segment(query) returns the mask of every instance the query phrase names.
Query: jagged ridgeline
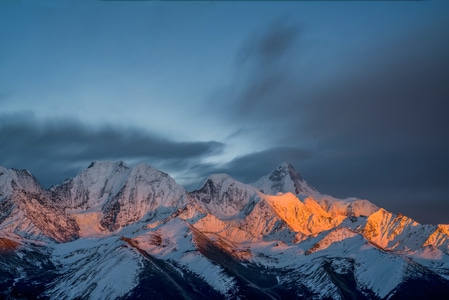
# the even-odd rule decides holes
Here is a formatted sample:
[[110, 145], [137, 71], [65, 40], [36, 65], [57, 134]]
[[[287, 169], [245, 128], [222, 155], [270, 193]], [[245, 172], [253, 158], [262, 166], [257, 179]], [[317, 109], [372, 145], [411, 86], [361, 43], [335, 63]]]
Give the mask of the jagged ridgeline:
[[354, 198], [340, 199], [319, 193], [290, 164], [283, 164], [251, 185], [242, 183], [225, 174], [212, 174], [199, 190], [188, 192], [168, 175], [146, 164], [130, 167], [122, 162], [94, 162], [77, 176], [47, 190], [27, 171], [0, 167], [0, 299], [34, 298], [51, 299], [292, 299], [447, 299], [449, 292], [449, 225], [430, 225], [420, 224], [405, 216], [391, 213], [366, 200]]

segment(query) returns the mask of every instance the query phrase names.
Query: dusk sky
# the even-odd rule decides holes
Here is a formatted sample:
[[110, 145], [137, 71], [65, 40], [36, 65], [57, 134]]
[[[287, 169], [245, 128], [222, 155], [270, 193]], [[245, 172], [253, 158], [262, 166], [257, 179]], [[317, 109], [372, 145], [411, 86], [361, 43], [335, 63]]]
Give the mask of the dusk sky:
[[190, 189], [210, 173], [226, 173], [247, 184], [268, 173], [282, 162], [290, 162], [310, 184], [323, 193], [342, 198], [352, 196], [367, 199], [390, 211], [407, 215], [422, 223], [449, 223], [449, 1], [257, 1], [206, 1], [188, 2], [154, 1], [49, 1], [1, 0], [0, 5], [0, 165], [9, 168], [29, 169], [46, 188], [74, 176], [95, 160], [122, 160], [130, 165], [145, 162], [169, 174]]

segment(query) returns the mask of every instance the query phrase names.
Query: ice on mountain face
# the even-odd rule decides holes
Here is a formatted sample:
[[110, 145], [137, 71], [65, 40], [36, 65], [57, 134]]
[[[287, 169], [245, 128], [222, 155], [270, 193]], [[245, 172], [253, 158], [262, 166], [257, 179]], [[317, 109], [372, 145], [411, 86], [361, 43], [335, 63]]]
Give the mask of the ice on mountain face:
[[303, 204], [294, 194], [288, 193], [283, 195], [273, 196], [259, 194], [260, 199], [245, 216], [237, 219], [218, 219], [213, 212], [194, 224], [203, 231], [213, 233], [229, 240], [238, 242], [264, 240], [278, 240], [286, 242], [298, 241], [309, 235], [317, 233], [337, 226], [345, 217], [333, 218], [320, 207], [316, 202], [311, 199], [306, 199]]
[[178, 208], [183, 207], [186, 203], [186, 191], [180, 186], [168, 175], [146, 165], [142, 164], [133, 168], [124, 186], [115, 196], [103, 209], [104, 215], [101, 222], [102, 226], [112, 231], [129, 224], [137, 222], [142, 219], [149, 220], [159, 213], [165, 214], [175, 212]]
[[0, 196], [3, 198], [10, 194], [12, 189], [10, 183], [12, 178], [10, 174], [9, 175], [9, 170], [2, 167], [0, 167]]
[[[349, 274], [355, 278], [352, 281], [354, 285], [352, 292], [360, 291], [363, 293], [370, 292], [363, 297], [370, 298], [376, 295], [381, 298], [388, 296], [393, 291], [413, 273], [408, 271], [415, 268], [414, 263], [410, 263], [406, 258], [381, 250], [367, 242], [363, 237], [352, 230], [347, 228], [340, 227], [331, 231], [321, 239], [305, 253], [316, 266], [321, 264], [327, 273], [335, 277], [337, 273]], [[309, 261], [305, 266], [311, 266]], [[339, 262], [345, 262], [342, 266]], [[318, 268], [316, 272], [321, 272]], [[329, 296], [335, 299], [337, 299], [333, 296]]]
[[214, 264], [203, 256], [198, 253], [193, 253], [193, 252], [184, 256], [181, 261], [182, 265], [188, 270], [196, 274], [221, 294], [225, 296], [230, 294], [234, 291], [235, 287], [235, 279], [227, 275], [225, 271], [218, 265]]
[[[431, 245], [428, 245], [416, 251], [411, 252], [410, 251], [409, 256], [420, 259], [427, 260], [432, 260], [433, 262], [437, 261], [441, 261], [445, 257], [445, 253], [437, 248]], [[448, 254], [446, 257], [449, 258]]]
[[98, 237], [105, 236], [110, 234], [110, 232], [104, 229], [100, 224], [102, 216], [102, 212], [86, 212], [82, 213], [71, 214], [71, 216], [76, 222], [79, 228], [79, 237]]
[[230, 219], [241, 218], [250, 211], [258, 200], [257, 190], [251, 186], [240, 183], [236, 181], [229, 176], [224, 174], [217, 174], [209, 177], [202, 188], [199, 190], [191, 192], [190, 194], [204, 209], [220, 219]]
[[16, 189], [25, 190], [31, 193], [40, 193], [44, 191], [41, 186], [37, 180], [29, 171], [25, 170], [11, 169], [7, 169], [0, 166], [0, 198], [5, 195], [9, 195]]
[[[44, 191], [35, 177], [30, 174], [27, 170], [7, 169], [0, 166], [0, 206], [5, 206], [7, 202], [11, 202], [11, 198], [15, 191], [25, 191], [29, 193], [35, 194], [39, 194], [44, 193]], [[4, 212], [5, 208], [0, 211]], [[0, 215], [0, 223], [1, 221], [1, 213]]]
[[173, 261], [183, 269], [193, 273], [201, 278], [214, 289], [223, 295], [229, 294], [234, 288], [234, 280], [225, 273], [221, 267], [212, 263], [198, 252], [194, 243], [190, 225], [184, 221], [179, 219], [171, 219], [162, 225], [157, 227], [152, 230], [137, 236], [132, 239], [140, 249], [151, 255], [168, 262]]
[[239, 229], [243, 227], [232, 223], [225, 222], [210, 214], [209, 214], [204, 217], [200, 219], [196, 222], [192, 224], [202, 232], [207, 233], [211, 233], [227, 239], [233, 242], [240, 243], [247, 242], [251, 242], [257, 239], [252, 235], [250, 230], [245, 230]]
[[322, 208], [334, 217], [341, 216], [352, 217], [369, 216], [380, 208], [368, 201], [355, 198], [339, 199], [326, 195], [322, 195], [314, 188], [304, 181], [301, 175], [289, 164], [284, 163], [268, 175], [261, 178], [251, 185], [259, 189], [262, 193], [270, 195], [276, 195], [279, 193], [285, 193], [289, 192], [299, 196], [301, 199], [310, 198], [317, 202]]
[[74, 178], [52, 188], [54, 194], [57, 202], [61, 204], [65, 208], [84, 211], [87, 210], [99, 211], [111, 197], [118, 193], [123, 186], [130, 172], [130, 168], [126, 166], [123, 162], [94, 162], [87, 169], [83, 171]]
[[8, 170], [1, 168], [0, 173], [0, 230], [3, 230], [20, 234], [29, 238], [39, 238], [44, 240], [51, 238], [57, 241], [67, 241], [72, 240], [78, 237], [77, 233], [78, 229], [74, 220], [67, 216], [57, 207], [52, 202], [47, 191], [43, 190], [39, 183], [28, 171], [12, 169]]
[[339, 292], [338, 287], [333, 283], [332, 279], [325, 271], [320, 264], [313, 264], [309, 265], [302, 265], [298, 270], [303, 278], [304, 276], [303, 284], [313, 293], [314, 297], [309, 297], [312, 299], [323, 299], [330, 298], [338, 300], [343, 298]]
[[251, 185], [259, 189], [262, 193], [271, 195], [275, 195], [278, 193], [284, 193], [289, 192], [293, 193], [297, 195], [302, 194], [313, 194], [318, 192], [312, 187], [305, 182], [300, 174], [289, 164], [284, 163], [281, 165], [270, 174], [261, 178], [257, 181]]
[[104, 299], [116, 299], [122, 297], [137, 284], [137, 277], [142, 266], [142, 257], [127, 247], [123, 247], [123, 242], [116, 236], [99, 239], [82, 239], [68, 243], [55, 245], [53, 251], [52, 258], [57, 268], [63, 271], [49, 287], [45, 294], [53, 299], [72, 299], [81, 298]]
[[399, 250], [416, 249], [422, 247], [426, 239], [430, 234], [432, 230], [432, 226], [424, 226], [403, 215], [395, 215], [380, 208], [380, 210], [368, 217], [366, 224], [363, 230], [363, 235], [372, 242], [385, 249], [394, 250]]
[[431, 245], [429, 245], [414, 251], [409, 251], [406, 255], [414, 261], [427, 268], [431, 270], [447, 280], [449, 280], [449, 254], [446, 253], [435, 247]]
[[307, 199], [303, 204], [296, 196], [291, 193], [287, 193], [279, 196], [264, 196], [264, 198], [267, 202], [276, 212], [293, 230], [293, 231], [302, 233], [306, 235], [312, 235], [338, 226], [344, 218], [333, 218], [311, 199]]
[[365, 238], [379, 247], [386, 250], [395, 252], [401, 255], [407, 256], [424, 265], [429, 266], [434, 269], [438, 269], [440, 274], [449, 274], [448, 254], [449, 244], [449, 237], [443, 225], [434, 226], [430, 225], [422, 225], [403, 215], [396, 215], [386, 211], [381, 208], [379, 211], [371, 215], [367, 220], [365, 225], [361, 231]]
[[354, 198], [342, 199], [338, 199], [327, 195], [315, 194], [312, 197], [322, 208], [333, 216], [346, 216], [350, 217], [369, 216], [375, 212], [379, 210], [379, 207], [370, 202], [366, 200]]
[[408, 261], [402, 257], [383, 252], [371, 247], [361, 252], [356, 256], [356, 266], [354, 274], [361, 288], [371, 290], [380, 298], [384, 298], [389, 294], [405, 280], [407, 275], [407, 270], [411, 267]]
[[425, 247], [430, 245], [436, 247], [444, 252], [449, 255], [449, 225], [441, 225], [441, 224], [437, 226], [434, 232], [430, 234], [422, 246]]
[[96, 162], [91, 164], [89, 168], [77, 175], [74, 179], [67, 181], [61, 185], [52, 188], [53, 197], [60, 206], [67, 208], [66, 212], [73, 216], [81, 229], [81, 236], [95, 236], [102, 235], [106, 232], [112, 232], [130, 224], [153, 218], [156, 214], [169, 214], [185, 204], [186, 191], [166, 174], [145, 164], [139, 164], [131, 169], [122, 162]]
[[348, 250], [351, 246], [355, 244], [351, 239], [359, 235], [355, 232], [347, 228], [341, 227], [332, 231], [307, 251], [305, 254], [310, 254], [315, 252], [324, 250], [328, 248], [332, 245], [339, 242], [344, 249]]
[[[379, 208], [367, 200], [363, 200], [355, 198], [341, 199], [337, 199], [330, 196], [320, 194], [303, 180], [300, 174], [296, 172], [292, 166], [284, 163], [271, 173], [263, 177], [251, 185], [256, 187], [263, 193], [269, 195], [285, 194], [290, 192], [298, 196], [306, 204], [307, 208], [304, 213], [309, 210], [314, 219], [310, 221], [307, 229], [303, 224], [301, 231], [298, 226], [296, 231], [309, 235], [335, 227], [346, 218], [356, 218], [362, 216], [368, 216], [378, 210]], [[296, 214], [292, 212], [286, 215], [278, 211], [282, 215], [290, 218], [291, 213]], [[297, 212], [302, 211], [297, 207]], [[273, 204], [277, 207], [280, 208], [279, 205]]]
[[258, 202], [254, 208], [245, 219], [240, 222], [239, 228], [249, 233], [260, 241], [263, 240], [269, 241], [274, 240], [285, 242], [292, 242], [295, 238], [296, 235], [288, 225], [275, 211], [264, 199], [263, 201]]

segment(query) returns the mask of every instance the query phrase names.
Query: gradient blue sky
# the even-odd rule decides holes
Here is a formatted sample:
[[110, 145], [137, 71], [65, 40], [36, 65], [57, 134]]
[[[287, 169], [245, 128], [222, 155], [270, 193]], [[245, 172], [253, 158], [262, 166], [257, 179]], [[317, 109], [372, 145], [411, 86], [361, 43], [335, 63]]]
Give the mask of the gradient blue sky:
[[123, 160], [130, 164], [144, 161], [168, 173], [180, 183], [191, 187], [209, 173], [225, 172], [244, 182], [252, 182], [284, 161], [291, 162], [318, 191], [340, 197], [355, 196], [367, 199], [394, 212], [401, 212], [421, 222], [449, 223], [449, 8], [449, 1], [288, 1], [284, 2], [266, 1], [225, 2], [215, 1], [184, 2], [144, 1], [10, 1], [0, 1], [0, 164], [4, 167], [27, 168], [47, 187], [74, 175], [94, 160]]

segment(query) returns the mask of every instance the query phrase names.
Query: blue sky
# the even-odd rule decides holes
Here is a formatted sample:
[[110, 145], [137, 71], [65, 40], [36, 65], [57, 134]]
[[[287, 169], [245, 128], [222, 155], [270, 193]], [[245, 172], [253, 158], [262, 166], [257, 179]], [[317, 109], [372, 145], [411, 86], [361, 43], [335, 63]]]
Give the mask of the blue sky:
[[322, 192], [341, 197], [356, 196], [368, 199], [389, 210], [406, 214], [422, 222], [449, 223], [449, 145], [448, 138], [449, 60], [449, 2], [431, 1], [317, 1], [176, 2], [153, 1], [0, 1], [0, 166], [29, 169], [46, 187], [74, 175], [94, 160], [123, 160], [131, 164], [143, 161], [164, 170], [185, 186], [192, 186], [209, 173], [225, 172], [244, 182], [252, 182], [284, 161], [290, 161], [312, 185]]

